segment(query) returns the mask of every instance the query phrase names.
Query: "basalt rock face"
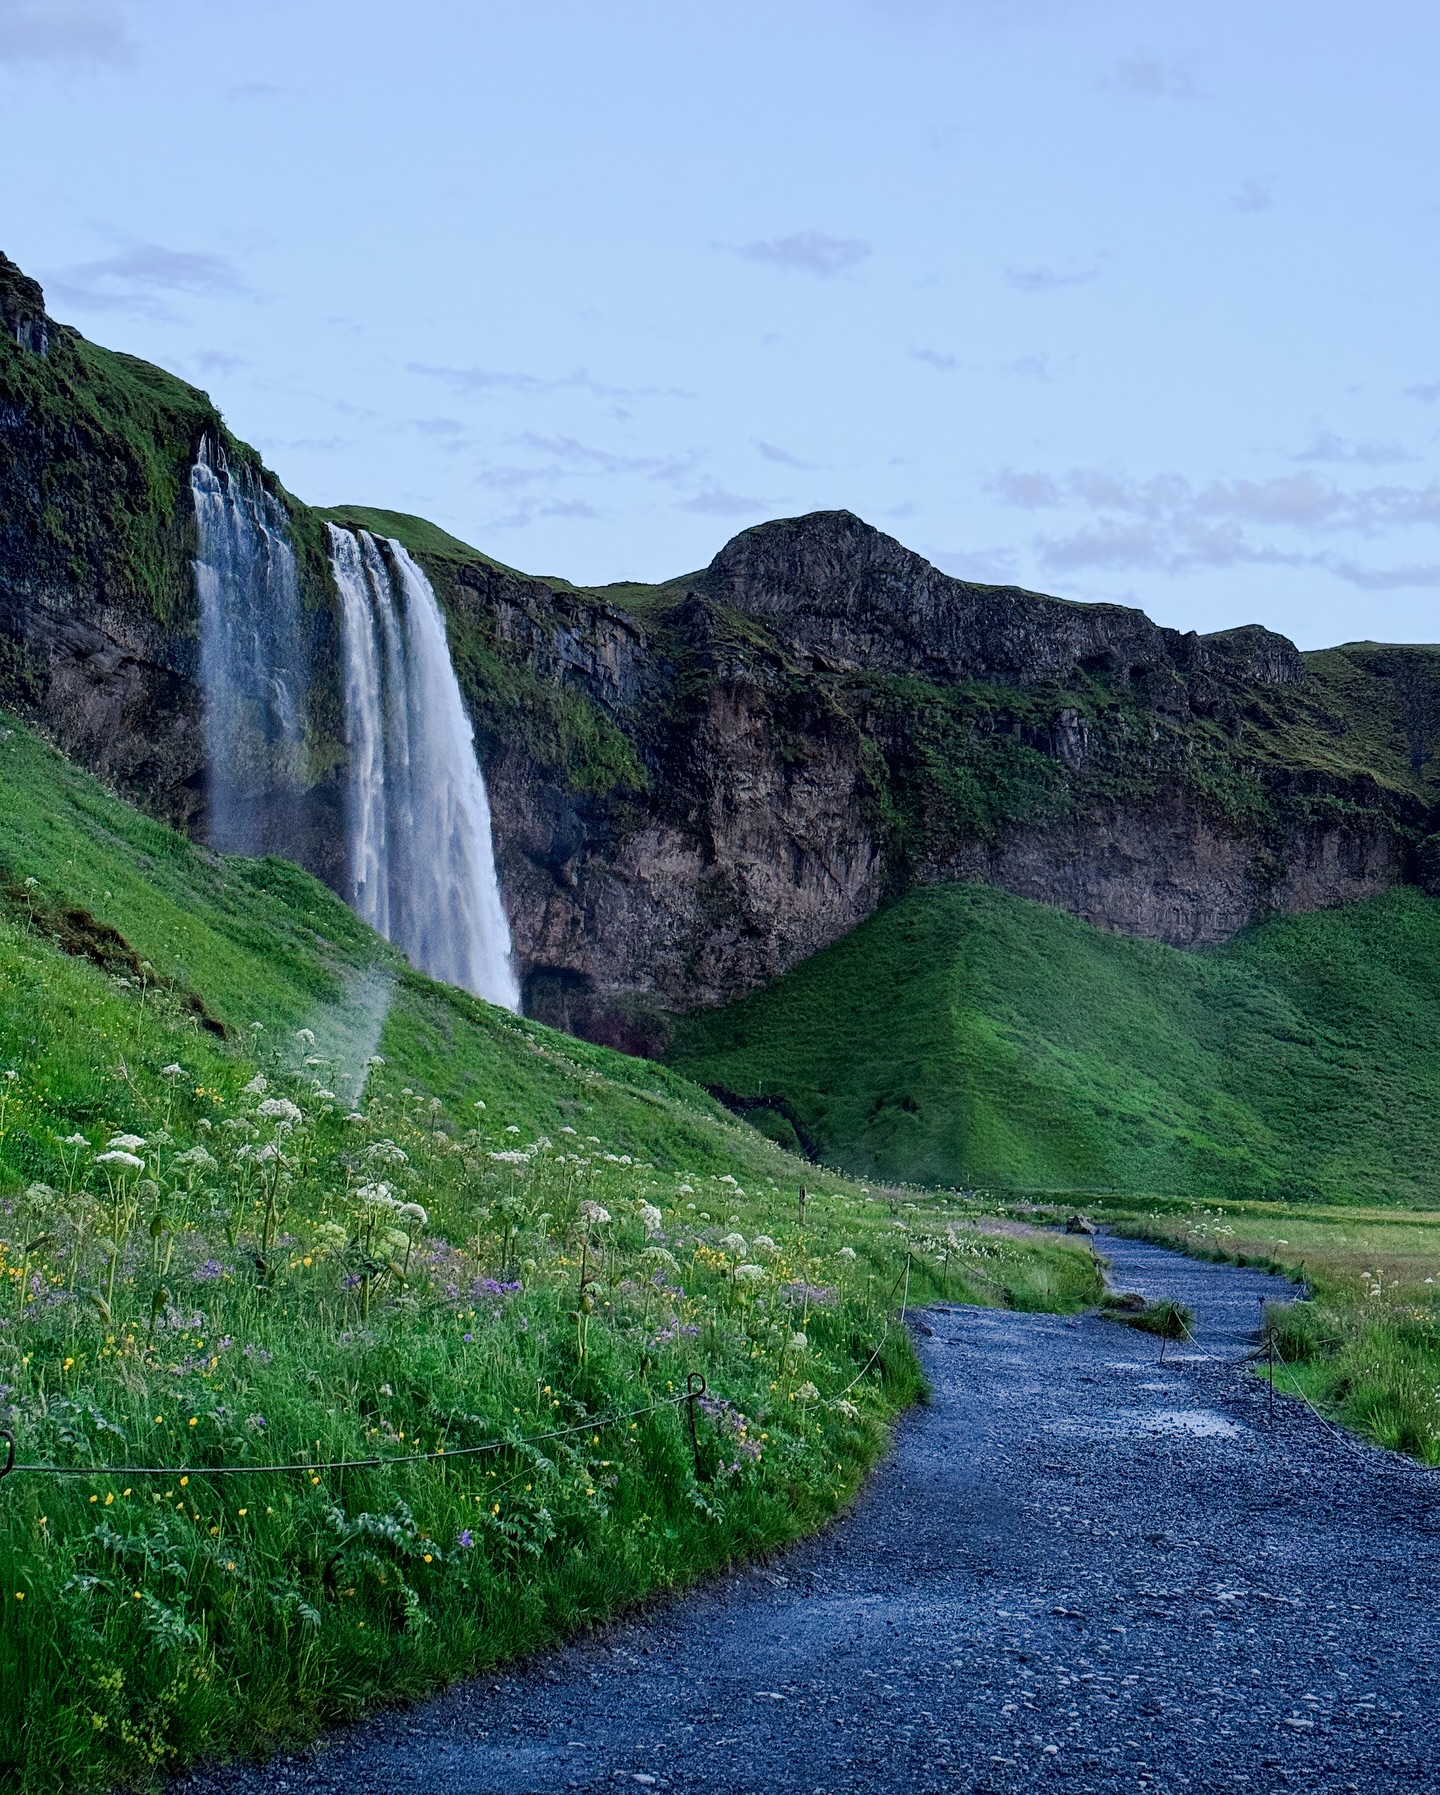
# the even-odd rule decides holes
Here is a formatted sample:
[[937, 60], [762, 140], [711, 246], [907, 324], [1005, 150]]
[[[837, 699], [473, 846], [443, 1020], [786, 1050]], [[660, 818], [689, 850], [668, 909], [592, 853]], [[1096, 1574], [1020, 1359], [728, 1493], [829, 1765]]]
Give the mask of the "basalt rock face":
[[198, 616], [192, 564], [197, 542], [189, 476], [203, 440], [228, 447], [237, 466], [249, 465], [291, 508], [317, 679], [311, 707], [316, 726], [305, 772], [283, 792], [284, 839], [269, 844], [337, 882], [344, 871], [339, 815], [344, 744], [338, 737], [338, 673], [328, 576], [318, 549], [318, 521], [283, 494], [249, 449], [233, 441], [207, 395], [147, 363], [107, 352], [46, 317], [40, 286], [0, 256], [0, 705], [41, 725], [63, 751], [169, 822], [202, 836], [206, 825], [206, 765]]
[[[1314, 672], [1287, 640], [1255, 626], [1203, 638], [1158, 628], [1139, 612], [957, 582], [846, 512], [763, 525], [733, 540], [702, 574], [629, 597], [634, 609], [475, 563], [449, 569], [448, 606], [491, 784], [501, 868], [532, 1015], [637, 1051], [663, 1045], [668, 1015], [756, 988], [846, 931], [913, 884], [977, 878], [1067, 909], [1099, 926], [1193, 947], [1220, 941], [1259, 916], [1371, 896], [1414, 874], [1436, 796], [1388, 737], [1358, 743], [1345, 679], [1414, 712], [1395, 675], [1345, 659]], [[563, 704], [584, 707], [589, 735], [569, 722]], [[1428, 651], [1396, 651], [1407, 668]]]
[[[846, 511], [778, 521], [736, 536], [704, 571], [659, 587], [575, 588], [509, 570], [415, 518], [352, 510], [329, 515], [403, 540], [436, 585], [490, 790], [501, 879], [529, 1014], [619, 1046], [657, 1051], [676, 1013], [729, 1000], [776, 977], [915, 884], [978, 878], [1077, 913], [1097, 925], [1192, 947], [1221, 940], [1256, 917], [1370, 896], [1408, 877], [1440, 891], [1440, 651], [1357, 645], [1308, 656], [1259, 626], [1203, 637], [1160, 628], [1138, 611], [956, 581]], [[284, 494], [194, 388], [46, 321], [38, 289], [8, 263], [0, 270], [0, 704], [40, 721], [65, 750], [170, 820], [204, 830], [205, 780], [189, 472], [203, 438], [219, 443], [286, 505], [303, 588], [314, 719], [283, 850], [343, 887], [345, 761], [335, 616], [321, 516]]]

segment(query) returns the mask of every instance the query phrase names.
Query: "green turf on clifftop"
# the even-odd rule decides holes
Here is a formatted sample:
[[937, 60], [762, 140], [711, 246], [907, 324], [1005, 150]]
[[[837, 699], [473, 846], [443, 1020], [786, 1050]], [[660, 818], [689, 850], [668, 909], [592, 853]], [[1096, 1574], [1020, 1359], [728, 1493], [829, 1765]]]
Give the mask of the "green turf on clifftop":
[[750, 1114], [783, 1138], [794, 1122], [826, 1160], [868, 1176], [995, 1186], [1163, 1191], [1212, 1198], [1244, 1194], [1419, 1204], [1440, 1201], [1440, 904], [1407, 887], [1379, 899], [1253, 927], [1220, 949], [1195, 954], [1101, 932], [1056, 910], [977, 885], [917, 891], [766, 990], [736, 1005], [690, 1017], [675, 1040], [671, 1062], [690, 1077], [746, 1098], [774, 1096], [778, 1110]]

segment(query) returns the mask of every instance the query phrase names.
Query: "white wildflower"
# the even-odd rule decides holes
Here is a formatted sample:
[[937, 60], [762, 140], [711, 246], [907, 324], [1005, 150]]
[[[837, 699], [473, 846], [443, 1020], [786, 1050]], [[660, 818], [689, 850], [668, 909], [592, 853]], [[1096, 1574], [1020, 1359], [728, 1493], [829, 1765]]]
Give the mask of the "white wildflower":
[[370, 1144], [366, 1151], [365, 1157], [372, 1162], [388, 1165], [402, 1165], [408, 1163], [408, 1155], [390, 1138], [383, 1138]]
[[675, 1257], [666, 1248], [653, 1246], [644, 1250], [643, 1258], [658, 1267], [677, 1272], [679, 1271], [679, 1264]]
[[859, 1420], [861, 1411], [855, 1404], [843, 1398], [837, 1398], [828, 1404], [832, 1412], [849, 1421]]
[[790, 1349], [797, 1352], [804, 1352], [808, 1350], [808, 1337], [804, 1332], [798, 1330], [792, 1333], [790, 1340]]
[[64, 1138], [62, 1144], [74, 1146], [89, 1146], [88, 1138], [83, 1134], [76, 1132], [69, 1136]]
[[347, 1230], [336, 1222], [324, 1222], [317, 1227], [312, 1238], [312, 1250], [324, 1254], [338, 1253], [343, 1250], [348, 1240]]
[[198, 1170], [216, 1169], [217, 1162], [204, 1147], [197, 1144], [176, 1157], [173, 1163], [177, 1167], [192, 1167]]
[[146, 1143], [144, 1137], [132, 1134], [121, 1133], [113, 1136], [107, 1144], [109, 1148], [130, 1152], [144, 1147]]
[[178, 1063], [172, 1063], [161, 1068], [161, 1076], [171, 1080], [183, 1076], [183, 1067]]
[[302, 1120], [302, 1111], [288, 1098], [267, 1098], [257, 1106], [257, 1114], [266, 1119], [288, 1123], [293, 1126]]
[[111, 1150], [96, 1156], [96, 1163], [101, 1165], [112, 1164], [122, 1165], [137, 1169], [143, 1167], [144, 1161], [132, 1153], [121, 1150]]
[[505, 1131], [508, 1134], [518, 1135], [522, 1132], [518, 1125], [512, 1124], [506, 1126]]
[[734, 1277], [737, 1282], [754, 1283], [765, 1282], [767, 1275], [765, 1270], [761, 1265], [750, 1263], [741, 1263], [734, 1268]]
[[813, 1382], [807, 1381], [797, 1387], [793, 1394], [795, 1399], [802, 1402], [819, 1400], [820, 1393]]
[[662, 1224], [662, 1215], [660, 1210], [652, 1204], [642, 1202], [637, 1210], [638, 1218], [644, 1227], [648, 1236], [652, 1236], [660, 1232]]
[[855, 1250], [847, 1246], [838, 1249], [837, 1257], [848, 1262], [854, 1262], [857, 1256]]
[[408, 1202], [401, 1205], [398, 1213], [407, 1219], [412, 1220], [422, 1227], [428, 1224], [428, 1213], [422, 1205], [414, 1202]]
[[257, 1073], [251, 1081], [242, 1088], [241, 1095], [248, 1096], [263, 1096], [268, 1089], [268, 1080], [263, 1073]]
[[316, 1044], [316, 1038], [313, 1032], [308, 1028], [301, 1028], [295, 1032], [295, 1038], [300, 1045], [307, 1049], [313, 1049]]
[[769, 1254], [779, 1252], [776, 1243], [770, 1236], [763, 1234], [757, 1234], [752, 1241], [752, 1249]]
[[521, 1150], [491, 1150], [488, 1155], [491, 1160], [506, 1164], [517, 1165], [529, 1165], [529, 1159], [528, 1154]]
[[367, 1062], [368, 1066], [377, 1067], [383, 1066], [387, 1063], [384, 1057], [377, 1054], [370, 1057]]
[[728, 1253], [738, 1258], [747, 1253], [749, 1249], [744, 1237], [737, 1232], [733, 1232], [723, 1237], [719, 1244]]
[[580, 1221], [584, 1226], [595, 1227], [609, 1223], [612, 1219], [610, 1213], [599, 1203], [587, 1200], [581, 1203], [577, 1213]]

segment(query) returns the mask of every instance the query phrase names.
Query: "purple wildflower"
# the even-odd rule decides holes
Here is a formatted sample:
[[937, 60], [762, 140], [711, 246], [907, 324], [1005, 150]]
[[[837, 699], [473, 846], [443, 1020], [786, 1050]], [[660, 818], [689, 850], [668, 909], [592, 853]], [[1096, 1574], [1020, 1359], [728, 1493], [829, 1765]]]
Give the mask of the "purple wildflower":
[[468, 1550], [472, 1548], [474, 1543], [471, 1531], [467, 1528], [462, 1530], [457, 1536], [456, 1543], [457, 1549]]
[[220, 1262], [212, 1258], [195, 1267], [191, 1274], [193, 1281], [200, 1282], [216, 1281], [226, 1274], [227, 1268]]

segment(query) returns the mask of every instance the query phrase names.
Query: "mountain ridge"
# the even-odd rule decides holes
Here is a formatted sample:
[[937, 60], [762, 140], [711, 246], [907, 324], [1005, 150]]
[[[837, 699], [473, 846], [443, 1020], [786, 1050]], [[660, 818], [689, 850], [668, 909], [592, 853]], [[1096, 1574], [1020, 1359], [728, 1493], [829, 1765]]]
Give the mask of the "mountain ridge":
[[528, 1014], [636, 1052], [662, 1050], [678, 1016], [763, 986], [914, 887], [974, 878], [1058, 906], [1101, 927], [1190, 947], [1219, 941], [1266, 914], [1316, 908], [1440, 879], [1435, 748], [1440, 739], [1440, 650], [1357, 645], [1307, 654], [1258, 624], [1203, 637], [1163, 628], [1138, 611], [956, 581], [847, 511], [776, 520], [739, 533], [701, 570], [665, 583], [587, 588], [510, 569], [421, 519], [368, 507], [311, 508], [285, 491], [197, 389], [45, 319], [38, 288], [9, 263], [0, 266], [0, 701], [43, 726], [67, 753], [193, 836], [204, 832], [206, 791], [188, 470], [206, 438], [263, 482], [289, 515], [314, 681], [305, 753], [277, 811], [289, 833], [269, 845], [341, 886], [346, 759], [334, 589], [323, 547], [326, 519], [395, 534], [423, 565], [440, 599], [491, 796], [500, 869]]

